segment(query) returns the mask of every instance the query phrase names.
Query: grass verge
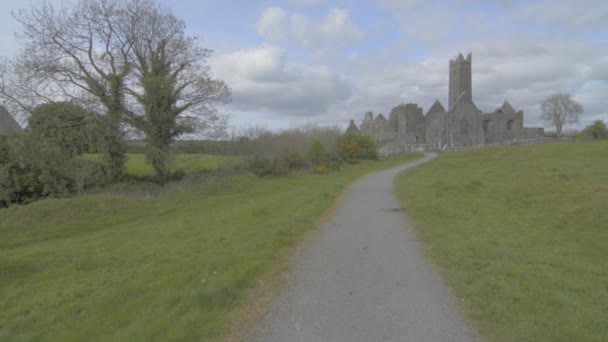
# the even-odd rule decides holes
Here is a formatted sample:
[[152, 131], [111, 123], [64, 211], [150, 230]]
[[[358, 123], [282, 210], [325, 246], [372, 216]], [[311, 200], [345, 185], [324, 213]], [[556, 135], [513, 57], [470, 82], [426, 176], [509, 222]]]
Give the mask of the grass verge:
[[519, 146], [504, 146], [459, 153], [442, 154], [434, 161], [401, 174], [397, 180], [397, 191], [412, 220], [425, 249], [459, 299], [462, 307], [481, 335], [491, 341], [608, 341], [608, 206], [608, 142], [577, 142]]
[[380, 162], [363, 162], [323, 176], [307, 173], [296, 173], [281, 177], [260, 178], [249, 176], [210, 178], [205, 183], [147, 198], [101, 194], [71, 199], [48, 199], [25, 206], [0, 210], [0, 340], [121, 341], [179, 340], [207, 340], [219, 336], [228, 325], [227, 313], [238, 307], [245, 291], [254, 286], [256, 280], [270, 270], [283, 250], [292, 245], [312, 227], [350, 182], [368, 172], [396, 165], [421, 155], [411, 155]]

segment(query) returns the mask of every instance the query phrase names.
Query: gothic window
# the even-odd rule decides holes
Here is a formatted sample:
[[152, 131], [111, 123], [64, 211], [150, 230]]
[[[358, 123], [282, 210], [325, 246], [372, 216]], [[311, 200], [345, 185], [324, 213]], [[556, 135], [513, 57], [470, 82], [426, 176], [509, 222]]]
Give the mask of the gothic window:
[[507, 131], [511, 131], [513, 128], [513, 120], [508, 120], [507, 125]]
[[490, 120], [484, 120], [482, 126], [484, 133], [485, 134], [487, 135], [489, 126]]
[[461, 136], [465, 136], [468, 135], [468, 124], [469, 126], [468, 119], [467, 121], [466, 119], [461, 122], [461, 133], [460, 131]]

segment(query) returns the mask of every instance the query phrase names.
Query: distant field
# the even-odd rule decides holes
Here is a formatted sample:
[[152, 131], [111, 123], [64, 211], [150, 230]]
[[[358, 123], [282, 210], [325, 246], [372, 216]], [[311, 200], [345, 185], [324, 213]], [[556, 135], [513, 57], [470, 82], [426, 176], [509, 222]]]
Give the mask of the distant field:
[[397, 182], [398, 193], [428, 253], [454, 291], [460, 304], [479, 332], [487, 341], [608, 341], [608, 141], [600, 142], [558, 143], [524, 146], [502, 146], [467, 152], [443, 154], [434, 161], [400, 175]]
[[[213, 171], [219, 169], [220, 165], [228, 166], [231, 165], [235, 165], [243, 162], [242, 157], [236, 156], [223, 156], [204, 154], [198, 154], [191, 153], [187, 154], [178, 154], [175, 159], [173, 166], [173, 170], [181, 170], [187, 173], [209, 171]], [[147, 163], [143, 154], [128, 154], [127, 169], [127, 173], [138, 176], [149, 176], [154, 175], [153, 168]]]
[[400, 164], [419, 155], [413, 155], [380, 162], [363, 162], [323, 176], [309, 173], [296, 173], [281, 177], [258, 178], [253, 176], [211, 178], [204, 183], [187, 185], [156, 198], [147, 198], [109, 195], [91, 195], [73, 199], [45, 200], [25, 206], [0, 210], [0, 340], [111, 341], [199, 341], [217, 338], [227, 326], [226, 313], [238, 306], [245, 290], [253, 286], [258, 278], [270, 270], [285, 250], [311, 229], [349, 183], [368, 172]]

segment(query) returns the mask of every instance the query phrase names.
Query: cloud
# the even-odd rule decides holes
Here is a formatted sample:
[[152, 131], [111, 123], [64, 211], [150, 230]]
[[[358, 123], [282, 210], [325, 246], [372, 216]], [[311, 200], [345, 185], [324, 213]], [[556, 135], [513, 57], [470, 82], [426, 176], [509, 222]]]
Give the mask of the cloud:
[[256, 28], [259, 35], [272, 42], [286, 40], [288, 32], [284, 29], [288, 26], [289, 20], [287, 13], [283, 9], [276, 7], [271, 7], [264, 10], [256, 25]]
[[289, 2], [296, 5], [303, 6], [313, 6], [328, 2], [328, 0], [290, 0]]
[[323, 18], [312, 18], [300, 13], [293, 13], [290, 15], [283, 9], [276, 7], [269, 7], [264, 10], [256, 26], [258, 34], [268, 43], [286, 42], [294, 44], [317, 53], [334, 53], [344, 47], [354, 42], [364, 39], [364, 32], [354, 23], [348, 10], [337, 8], [331, 9]]
[[318, 31], [322, 37], [339, 41], [344, 41], [348, 42], [360, 40], [364, 38], [364, 34], [351, 20], [349, 11], [337, 8], [331, 10], [327, 15], [320, 23]]
[[242, 50], [224, 55], [216, 56], [210, 61], [217, 76], [227, 82], [232, 89], [233, 96], [232, 108], [243, 111], [255, 111], [282, 115], [286, 117], [311, 116], [327, 114], [329, 109], [333, 104], [348, 99], [351, 95], [351, 86], [348, 80], [324, 66], [286, 63], [285, 50], [273, 45], [263, 45], [256, 48]]
[[523, 3], [514, 10], [514, 17], [529, 23], [540, 25], [546, 25], [577, 30], [594, 30], [599, 29], [605, 31], [608, 18], [608, 3], [604, 0], [586, 0], [583, 5], [580, 1], [574, 0], [557, 1], [553, 0], [544, 0], [540, 1]]

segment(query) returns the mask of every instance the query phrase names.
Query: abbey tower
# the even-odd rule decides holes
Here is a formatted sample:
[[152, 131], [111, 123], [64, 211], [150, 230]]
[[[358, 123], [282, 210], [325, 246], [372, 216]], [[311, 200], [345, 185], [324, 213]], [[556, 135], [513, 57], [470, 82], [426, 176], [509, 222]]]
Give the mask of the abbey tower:
[[460, 52], [457, 57], [449, 61], [449, 83], [448, 106], [446, 111], [438, 98], [424, 115], [423, 109], [414, 103], [403, 103], [393, 108], [387, 119], [382, 113], [374, 117], [373, 112], [367, 112], [359, 128], [352, 121], [348, 131], [369, 136], [376, 141], [379, 147], [379, 155], [386, 156], [416, 150], [432, 150], [437, 151], [461, 149], [492, 144], [513, 143], [542, 139], [545, 131], [541, 128], [532, 128], [524, 127], [524, 112], [515, 110], [507, 100], [492, 112], [483, 112], [477, 108], [473, 101], [472, 92], [472, 53], [465, 58]]
[[462, 100], [467, 100], [472, 103], [472, 54], [468, 53], [466, 60], [461, 53], [453, 60], [449, 60], [449, 93], [448, 110], [451, 110], [462, 95]]

